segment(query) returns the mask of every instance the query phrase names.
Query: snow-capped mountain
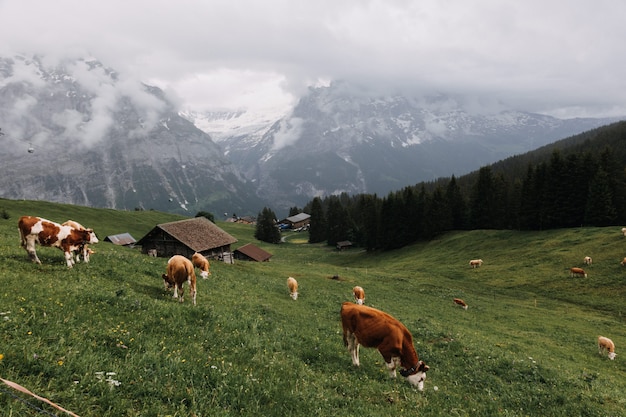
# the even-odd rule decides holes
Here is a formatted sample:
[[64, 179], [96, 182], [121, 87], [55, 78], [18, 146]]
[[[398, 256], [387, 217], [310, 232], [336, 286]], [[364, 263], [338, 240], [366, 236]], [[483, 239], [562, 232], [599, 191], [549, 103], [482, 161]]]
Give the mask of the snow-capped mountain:
[[563, 120], [544, 115], [517, 111], [496, 103], [461, 97], [442, 95], [417, 97], [397, 96], [372, 96], [360, 93], [346, 83], [335, 83], [327, 87], [311, 88], [308, 95], [300, 100], [292, 112], [270, 124], [256, 124], [252, 134], [220, 134], [220, 145], [227, 149], [229, 158], [246, 178], [256, 184], [257, 194], [273, 202], [274, 206], [282, 208], [304, 205], [314, 197], [344, 192], [385, 194], [419, 182], [468, 173], [485, 165], [516, 154], [524, 153], [560, 139], [612, 122], [618, 119], [577, 119]]
[[37, 57], [0, 58], [0, 126], [4, 135], [0, 136], [3, 151], [0, 155], [0, 196], [7, 198], [32, 199], [118, 209], [154, 209], [192, 214], [202, 210], [220, 213], [233, 212], [255, 214], [262, 206], [251, 187], [208, 135], [178, 115], [161, 90], [127, 79], [95, 60], [68, 61], [50, 67]]

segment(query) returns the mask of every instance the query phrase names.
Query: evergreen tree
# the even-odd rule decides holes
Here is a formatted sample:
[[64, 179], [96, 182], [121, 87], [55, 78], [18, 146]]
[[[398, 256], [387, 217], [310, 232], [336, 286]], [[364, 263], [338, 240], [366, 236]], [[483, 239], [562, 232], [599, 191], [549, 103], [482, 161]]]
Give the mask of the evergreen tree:
[[349, 233], [351, 227], [348, 214], [346, 210], [342, 205], [339, 198], [335, 196], [331, 196], [328, 203], [327, 218], [327, 244], [334, 247], [339, 241], [347, 240], [350, 238]]
[[303, 211], [297, 208], [299, 207], [295, 206], [294, 207], [290, 207], [288, 217], [294, 216], [302, 212]]
[[271, 209], [264, 207], [262, 211], [258, 214], [256, 227], [254, 237], [259, 240], [262, 241], [276, 244], [281, 242], [281, 235], [276, 223], [276, 215]]
[[327, 226], [323, 208], [321, 200], [319, 197], [315, 197], [311, 203], [310, 213], [311, 217], [310, 219], [309, 236], [309, 243], [319, 243], [325, 241], [327, 238]]
[[194, 216], [197, 217], [204, 217], [211, 221], [211, 222], [215, 222], [214, 216], [212, 213], [205, 211], [200, 211]]
[[590, 185], [589, 197], [587, 203], [585, 220], [587, 225], [595, 226], [599, 227], [614, 224], [617, 213], [613, 204], [613, 200], [612, 196], [609, 176], [603, 169], [599, 169]]
[[358, 243], [368, 251], [376, 250], [379, 246], [378, 237], [379, 225], [378, 200], [376, 195], [365, 194], [358, 197], [357, 204], [357, 212], [359, 216], [359, 228], [361, 232], [361, 239]]
[[466, 226], [467, 212], [467, 206], [456, 180], [455, 176], [453, 175], [450, 180], [446, 189], [445, 196], [446, 203], [450, 210], [451, 224], [452, 229], [457, 230], [463, 230]]
[[473, 228], [477, 229], [494, 228], [492, 217], [494, 210], [494, 182], [492, 172], [490, 167], [483, 167], [479, 169], [478, 178], [471, 191], [470, 202], [471, 224]]

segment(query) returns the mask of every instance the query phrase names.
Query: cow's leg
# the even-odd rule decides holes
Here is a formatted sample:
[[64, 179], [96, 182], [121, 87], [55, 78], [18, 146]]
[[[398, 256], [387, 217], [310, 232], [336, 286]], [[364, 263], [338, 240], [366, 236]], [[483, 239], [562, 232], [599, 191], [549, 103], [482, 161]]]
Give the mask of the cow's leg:
[[348, 349], [351, 354], [352, 362], [354, 366], [360, 366], [359, 357], [359, 343], [355, 335], [351, 332], [347, 332], [346, 338]]
[[26, 243], [25, 248], [27, 251], [32, 262], [39, 264], [41, 264], [41, 262], [38, 257], [36, 253], [35, 246], [35, 240], [33, 239], [27, 239]]
[[182, 284], [180, 284], [180, 286], [179, 291], [180, 289], [179, 296], [179, 302], [181, 302], [181, 304], [184, 300], [183, 296], [184, 292], [184, 288]]
[[178, 298], [178, 286], [176, 283], [174, 286], [174, 292], [173, 296], [174, 298]]
[[64, 252], [66, 261], [68, 268], [72, 268], [74, 261], [72, 252], [68, 250]]
[[390, 377], [391, 378], [396, 378], [397, 374], [396, 373], [396, 369], [398, 366], [400, 362], [400, 358], [398, 357], [392, 357], [390, 361], [385, 363], [389, 371]]

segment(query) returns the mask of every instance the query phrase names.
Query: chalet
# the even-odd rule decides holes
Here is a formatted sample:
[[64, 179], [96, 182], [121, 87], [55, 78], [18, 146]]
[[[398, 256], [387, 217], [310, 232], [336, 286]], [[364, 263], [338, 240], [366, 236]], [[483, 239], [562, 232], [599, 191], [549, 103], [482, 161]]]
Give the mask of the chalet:
[[234, 251], [234, 255], [235, 259], [262, 262], [269, 261], [273, 255], [254, 245], [249, 243], [249, 244], [244, 245]]
[[288, 225], [289, 228], [294, 229], [298, 229], [302, 227], [308, 226], [310, 222], [310, 215], [306, 213], [300, 213], [293, 216], [288, 217], [280, 222], [280, 224]]
[[125, 246], [133, 246], [136, 242], [136, 240], [128, 233], [121, 233], [123, 234], [112, 235], [105, 237], [104, 240], [105, 241], [112, 243], [116, 245]]
[[190, 258], [196, 251], [208, 258], [230, 258], [226, 254], [230, 255], [230, 246], [238, 240], [204, 217], [195, 217], [195, 218], [160, 224], [155, 227], [136, 243], [142, 247], [143, 254], [154, 253], [160, 257], [170, 257], [177, 254]]

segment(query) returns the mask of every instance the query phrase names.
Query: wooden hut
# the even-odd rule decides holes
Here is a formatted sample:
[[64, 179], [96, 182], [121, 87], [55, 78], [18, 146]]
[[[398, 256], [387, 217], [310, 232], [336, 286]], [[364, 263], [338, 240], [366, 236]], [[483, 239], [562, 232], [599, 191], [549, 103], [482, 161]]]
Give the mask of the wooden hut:
[[249, 243], [242, 246], [234, 251], [234, 255], [235, 259], [262, 262], [269, 261], [273, 255], [260, 248], [253, 244]]
[[155, 227], [137, 242], [137, 245], [141, 245], [143, 254], [154, 253], [160, 257], [170, 257], [177, 254], [190, 258], [196, 251], [208, 258], [227, 258], [226, 254], [230, 255], [230, 246], [238, 240], [204, 217], [195, 217], [195, 218], [160, 224]]

